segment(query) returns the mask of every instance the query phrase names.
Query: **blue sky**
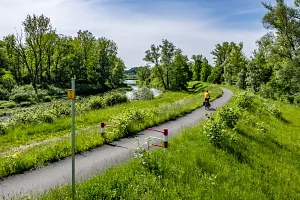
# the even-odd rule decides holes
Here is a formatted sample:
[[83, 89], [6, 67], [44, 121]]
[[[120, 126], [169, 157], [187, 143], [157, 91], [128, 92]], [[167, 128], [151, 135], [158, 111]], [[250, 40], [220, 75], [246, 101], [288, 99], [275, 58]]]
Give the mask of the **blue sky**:
[[[119, 55], [124, 61], [128, 68], [136, 66], [144, 65], [143, 59], [145, 50], [149, 48], [151, 44], [160, 44], [162, 39], [168, 39], [183, 50], [184, 53], [190, 57], [194, 54], [204, 54], [212, 64], [213, 61], [210, 53], [216, 44], [225, 41], [243, 42], [245, 55], [250, 56], [255, 47], [255, 41], [265, 34], [266, 30], [262, 27], [261, 20], [266, 11], [264, 9], [260, 0], [144, 0], [21, 0], [1, 0], [0, 15], [0, 37], [21, 29], [21, 23], [25, 18], [27, 14], [44, 14], [50, 18], [53, 26], [56, 28], [58, 33], [75, 36], [78, 30], [88, 30], [98, 37], [104, 36], [115, 41], [119, 48]], [[266, 0], [266, 2], [274, 3], [275, 0]]]

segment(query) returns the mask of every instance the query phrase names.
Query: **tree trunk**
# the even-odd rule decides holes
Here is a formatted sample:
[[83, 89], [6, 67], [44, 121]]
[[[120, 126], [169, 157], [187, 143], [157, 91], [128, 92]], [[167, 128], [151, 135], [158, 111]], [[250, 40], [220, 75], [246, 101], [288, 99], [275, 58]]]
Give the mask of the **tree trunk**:
[[161, 71], [158, 65], [158, 70], [162, 81], [164, 86], [165, 90], [168, 90], [165, 83], [162, 72]]

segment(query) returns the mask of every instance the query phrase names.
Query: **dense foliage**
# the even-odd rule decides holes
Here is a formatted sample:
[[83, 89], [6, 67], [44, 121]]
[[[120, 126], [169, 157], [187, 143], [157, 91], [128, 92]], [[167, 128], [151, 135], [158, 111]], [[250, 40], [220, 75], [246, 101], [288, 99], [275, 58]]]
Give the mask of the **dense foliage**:
[[212, 67], [208, 63], [207, 59], [200, 55], [193, 55], [190, 62], [188, 56], [184, 55], [181, 49], [176, 47], [173, 43], [163, 38], [162, 44], [157, 46], [153, 44], [150, 47], [150, 49], [145, 51], [145, 56], [144, 60], [148, 64], [145, 66], [141, 66], [137, 68], [138, 84], [141, 85], [151, 85], [154, 87], [160, 88], [162, 90], [169, 90], [173, 91], [180, 90], [186, 90], [188, 86], [188, 82], [192, 80], [206, 82], [211, 72]]
[[133, 99], [136, 100], [149, 100], [154, 99], [154, 94], [149, 87], [145, 86], [143, 86], [137, 90], [134, 90], [133, 93]]
[[[39, 124], [44, 122], [49, 123], [53, 123], [55, 119], [62, 117], [71, 115], [70, 102], [65, 100], [58, 100], [50, 103], [39, 104], [35, 106], [28, 108], [22, 108], [10, 113], [7, 120], [4, 122], [0, 122], [0, 135], [5, 134], [8, 128], [13, 129], [16, 125], [23, 124]], [[78, 115], [83, 115], [88, 111], [97, 109], [107, 107], [126, 102], [128, 101], [126, 94], [118, 92], [112, 91], [113, 92], [108, 92], [101, 96], [92, 96], [88, 98], [84, 98], [76, 102], [76, 111]]]
[[261, 94], [263, 97], [280, 100], [284, 102], [299, 104], [300, 80], [300, 57], [299, 46], [300, 38], [299, 34], [300, 28], [300, 12], [299, 1], [296, 0], [294, 6], [288, 6], [284, 0], [276, 0], [276, 5], [271, 5], [267, 3], [262, 3], [267, 12], [263, 18], [263, 25], [269, 32], [257, 41], [257, 49], [253, 52], [253, 56], [246, 58], [242, 51], [243, 47], [243, 43], [237, 44], [233, 42], [225, 42], [222, 44], [218, 44], [212, 52], [215, 62], [215, 66], [212, 71], [207, 81], [214, 83], [220, 83], [224, 82], [230, 85], [234, 85], [242, 89], [248, 89], [249, 91]]
[[78, 86], [77, 93], [82, 94], [98, 93], [119, 87], [122, 83], [124, 75], [125, 66], [123, 62], [118, 56], [117, 52], [118, 48], [115, 42], [104, 37], [96, 38], [92, 33], [87, 30], [79, 30], [76, 37], [72, 37], [58, 34], [52, 26], [49, 18], [43, 15], [28, 15], [22, 24], [24, 28], [20, 33], [9, 35], [4, 37], [3, 41], [0, 41], [0, 99], [7, 99], [10, 93], [17, 102], [22, 101], [29, 101], [26, 95], [20, 94], [23, 92], [16, 93], [15, 85], [19, 86], [30, 85], [34, 90], [36, 96], [43, 92], [38, 89], [46, 89], [50, 85], [62, 88], [70, 88], [70, 78], [76, 76], [76, 82]]

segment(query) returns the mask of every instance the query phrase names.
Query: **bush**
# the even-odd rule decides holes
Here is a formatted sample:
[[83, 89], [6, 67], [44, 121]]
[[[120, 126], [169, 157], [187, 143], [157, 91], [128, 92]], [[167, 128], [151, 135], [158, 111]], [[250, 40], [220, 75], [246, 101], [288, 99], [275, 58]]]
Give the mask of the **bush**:
[[25, 101], [30, 101], [30, 99], [34, 99], [36, 97], [34, 89], [32, 86], [33, 85], [26, 85], [22, 86], [15, 86], [12, 90], [11, 95], [9, 99], [9, 100], [14, 101], [18, 103]]
[[37, 100], [43, 101], [46, 102], [50, 102], [51, 100], [50, 94], [53, 94], [53, 90], [52, 93], [47, 91], [49, 90], [39, 89], [37, 90], [38, 94], [37, 96], [32, 85], [25, 85], [23, 86], [15, 86], [12, 90], [11, 95], [9, 99], [18, 103], [25, 102], [27, 101], [34, 102]]
[[236, 125], [239, 119], [240, 114], [239, 110], [231, 108], [225, 108], [227, 107], [220, 109], [220, 111], [218, 113], [218, 117], [220, 121], [221, 122], [225, 125], [230, 128], [234, 128]]
[[51, 102], [52, 100], [51, 96], [45, 96], [44, 98], [43, 96], [43, 101], [46, 102]]
[[104, 107], [103, 98], [99, 96], [94, 96], [90, 98], [89, 101], [89, 107], [94, 110], [97, 109], [102, 108]]
[[0, 135], [5, 135], [7, 132], [7, 126], [5, 124], [0, 122]]
[[150, 89], [149, 87], [145, 86], [142, 87], [137, 90], [133, 91], [133, 97], [131, 97], [135, 100], [149, 100], [154, 99], [154, 94]]
[[2, 103], [0, 107], [1, 109], [8, 108], [13, 108], [17, 106], [18, 105], [14, 102], [9, 101], [7, 102]]
[[45, 97], [49, 96], [48, 95], [48, 91], [47, 90], [39, 89], [38, 90], [38, 95], [37, 96], [39, 100], [43, 101]]
[[66, 95], [66, 90], [60, 88], [54, 87], [56, 86], [49, 85], [48, 87], [47, 85], [48, 95], [53, 96], [57, 96]]
[[6, 88], [0, 87], [0, 100], [8, 100], [9, 98], [10, 92], [9, 94], [8, 90], [4, 89]]
[[300, 93], [298, 93], [294, 95], [294, 102], [293, 103], [298, 106], [300, 106]]
[[76, 86], [76, 91], [77, 95], [90, 95], [97, 94], [101, 93], [105, 91], [105, 89], [100, 86], [91, 85], [87, 84], [80, 84]]
[[294, 96], [292, 95], [286, 94], [282, 94], [278, 96], [278, 100], [284, 103], [290, 104], [294, 102]]
[[275, 99], [274, 92], [274, 91], [271, 86], [264, 84], [263, 83], [260, 87], [259, 91], [259, 95], [265, 98], [271, 99]]
[[269, 112], [273, 115], [278, 118], [281, 118], [282, 114], [281, 110], [278, 108], [277, 108], [275, 104], [265, 103], [264, 104], [264, 105], [268, 112]]
[[44, 122], [49, 123], [53, 123], [55, 119], [55, 117], [52, 113], [48, 112], [46, 112], [42, 114], [41, 114], [40, 118], [41, 116], [41, 121]]
[[127, 98], [126, 94], [119, 92], [108, 92], [110, 93], [106, 93], [103, 97], [103, 105], [107, 106], [111, 106], [122, 103], [128, 102], [128, 98]]
[[211, 120], [207, 122], [206, 123], [203, 127], [204, 134], [208, 137], [211, 143], [219, 148], [224, 147], [230, 143], [236, 141], [236, 137], [235, 134], [229, 131], [224, 127], [224, 123], [223, 123], [219, 121]]
[[9, 90], [9, 91], [13, 89], [13, 88], [16, 84], [16, 82], [14, 78], [10, 72], [6, 72], [2, 77], [2, 83], [4, 87], [5, 88]]
[[269, 131], [268, 130], [265, 124], [264, 123], [263, 121], [262, 123], [258, 123], [254, 124], [256, 125], [256, 128], [260, 133], [265, 134]]
[[253, 101], [254, 95], [246, 91], [241, 91], [243, 92], [239, 92], [234, 95], [235, 101], [234, 100], [235, 105], [241, 108], [246, 108], [250, 107]]
[[24, 102], [22, 102], [19, 104], [21, 108], [22, 107], [27, 107], [31, 105], [32, 105], [32, 103], [28, 101]]
[[156, 109], [132, 109], [117, 116], [111, 118], [110, 123], [115, 125], [118, 127], [115, 129], [115, 133], [119, 136], [124, 137], [124, 136], [128, 136], [135, 131], [134, 128], [137, 124], [141, 123], [150, 118], [148, 117], [151, 116], [150, 119], [153, 117], [155, 110]]

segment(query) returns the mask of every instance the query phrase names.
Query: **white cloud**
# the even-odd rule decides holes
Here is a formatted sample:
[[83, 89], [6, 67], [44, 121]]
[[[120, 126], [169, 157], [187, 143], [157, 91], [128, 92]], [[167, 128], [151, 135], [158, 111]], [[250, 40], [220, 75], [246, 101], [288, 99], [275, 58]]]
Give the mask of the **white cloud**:
[[209, 14], [210, 10], [206, 10], [195, 5], [184, 5], [176, 4], [171, 7], [165, 3], [164, 9], [168, 9], [168, 15], [154, 14], [146, 14], [142, 12], [137, 12], [127, 7], [111, 3], [113, 1], [101, 0], [23, 0], [1, 0], [0, 15], [0, 37], [15, 32], [14, 28], [20, 30], [22, 21], [25, 19], [27, 14], [43, 14], [51, 18], [52, 26], [56, 28], [58, 33], [75, 36], [79, 29], [84, 30], [88, 29], [97, 37], [104, 36], [115, 41], [119, 48], [119, 55], [128, 67], [143, 65], [144, 51], [149, 48], [151, 44], [160, 44], [162, 39], [168, 39], [183, 50], [190, 58], [192, 54], [203, 54], [212, 62], [210, 53], [216, 44], [226, 41], [244, 42], [244, 52], [249, 56], [255, 47], [255, 41], [266, 32], [262, 27], [257, 29], [250, 30], [218, 28], [218, 23]]

